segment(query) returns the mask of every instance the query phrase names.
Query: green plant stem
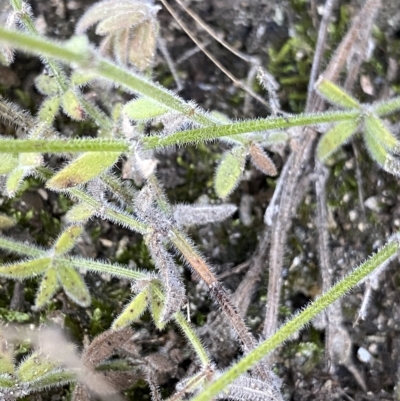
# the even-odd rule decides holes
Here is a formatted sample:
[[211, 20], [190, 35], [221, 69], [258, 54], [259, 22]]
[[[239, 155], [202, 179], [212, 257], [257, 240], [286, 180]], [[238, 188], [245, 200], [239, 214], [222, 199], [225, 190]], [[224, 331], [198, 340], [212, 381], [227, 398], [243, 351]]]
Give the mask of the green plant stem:
[[265, 357], [269, 353], [275, 349], [313, 319], [317, 315], [338, 299], [347, 293], [363, 279], [380, 266], [396, 255], [399, 249], [399, 238], [395, 238], [384, 246], [384, 247], [340, 281], [324, 294], [312, 303], [300, 313], [296, 315], [279, 329], [279, 330], [242, 359], [206, 388], [190, 401], [208, 401], [220, 393], [231, 383]]
[[202, 365], [207, 367], [210, 363], [210, 359], [208, 356], [206, 351], [199, 338], [193, 329], [191, 325], [187, 322], [185, 318], [181, 312], [176, 312], [173, 316], [174, 320], [180, 327], [189, 341], [196, 353], [199, 358]]
[[204, 111], [197, 107], [184, 101], [170, 91], [161, 86], [151, 82], [141, 76], [101, 57], [82, 40], [82, 42], [72, 47], [64, 43], [59, 44], [53, 41], [10, 30], [0, 27], [0, 42], [5, 43], [17, 49], [23, 50], [40, 56], [53, 58], [83, 68], [88, 71], [122, 86], [129, 90], [148, 97], [159, 103], [171, 109], [187, 116], [191, 120], [201, 124], [217, 124], [218, 121]]
[[0, 139], [0, 153], [29, 153], [33, 152], [50, 153], [93, 152], [124, 152], [129, 150], [129, 144], [120, 140], [98, 139], [72, 139], [68, 140], [56, 139]]
[[29, 244], [25, 244], [6, 237], [0, 236], [0, 248], [7, 250], [7, 251], [16, 253], [23, 256], [28, 256], [34, 258], [39, 258], [45, 256], [47, 252], [35, 246]]
[[[65, 263], [72, 263], [75, 267], [99, 273], [105, 273], [125, 279], [132, 280], [142, 280], [149, 277], [146, 273], [130, 269], [125, 267], [107, 263], [89, 260], [82, 258], [72, 258], [70, 259], [65, 259]], [[173, 317], [176, 322], [188, 339], [200, 360], [203, 366], [208, 366], [210, 363], [210, 359], [199, 338], [189, 323], [187, 322], [182, 313], [176, 312]], [[164, 294], [160, 289], [156, 292], [160, 299], [164, 299]], [[153, 290], [157, 290], [156, 285]], [[62, 261], [62, 258], [57, 259]]]
[[324, 123], [356, 119], [362, 113], [358, 110], [352, 110], [350, 111], [342, 111], [319, 113], [302, 114], [285, 117], [271, 117], [263, 119], [257, 119], [221, 125], [215, 125], [202, 128], [176, 132], [165, 137], [161, 136], [152, 136], [143, 138], [144, 147], [147, 149], [161, 148], [167, 146], [190, 144], [217, 139], [221, 137], [238, 135], [251, 132], [278, 129], [284, 129], [297, 126], [314, 125]]
[[[22, 0], [10, 0], [10, 4], [11, 4], [15, 12], [17, 12], [21, 22], [29, 33], [34, 36], [40, 36], [35, 26], [30, 14], [26, 12], [26, 9]], [[57, 80], [58, 85], [62, 92], [65, 92], [68, 88], [67, 83], [67, 79], [61, 67], [54, 60], [48, 59], [44, 59], [44, 61], [47, 65], [49, 69]]]
[[[101, 203], [84, 191], [77, 188], [72, 188], [64, 191], [80, 201], [85, 203], [92, 207], [95, 212], [100, 215], [101, 213], [101, 218], [105, 218], [131, 230], [143, 234], [147, 234], [152, 230], [147, 225], [137, 220], [136, 218], [121, 210], [116, 210], [110, 205]], [[53, 174], [48, 168], [40, 167], [36, 170], [41, 179], [46, 180], [50, 179], [53, 175]]]
[[98, 273], [106, 273], [116, 277], [134, 281], [149, 278], [149, 276], [147, 273], [127, 268], [119, 265], [96, 261], [88, 259], [76, 257], [73, 257], [68, 259], [58, 258], [56, 259], [68, 263], [72, 263], [75, 267], [86, 270], [92, 271]]

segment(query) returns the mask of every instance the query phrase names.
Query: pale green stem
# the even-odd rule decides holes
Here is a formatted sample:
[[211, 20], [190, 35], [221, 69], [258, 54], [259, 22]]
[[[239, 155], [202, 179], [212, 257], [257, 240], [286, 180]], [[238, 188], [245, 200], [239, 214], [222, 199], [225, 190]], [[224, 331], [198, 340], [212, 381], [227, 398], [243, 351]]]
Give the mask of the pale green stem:
[[[134, 217], [120, 210], [115, 210], [109, 205], [101, 203], [84, 191], [77, 188], [72, 188], [64, 191], [82, 202], [86, 203], [99, 213], [101, 210], [101, 217], [114, 222], [133, 231], [143, 234], [147, 234], [151, 229], [145, 224], [139, 221]], [[40, 167], [35, 170], [41, 178], [45, 180], [50, 179], [53, 175], [51, 171], [44, 167]]]
[[67, 140], [59, 139], [0, 139], [0, 153], [28, 153], [32, 152], [51, 153], [92, 152], [125, 152], [129, 150], [129, 144], [120, 140], [102, 139], [71, 139]]
[[187, 103], [163, 87], [147, 80], [141, 76], [133, 72], [118, 66], [114, 63], [103, 58], [94, 51], [87, 47], [83, 48], [77, 45], [73, 49], [64, 43], [59, 44], [49, 40], [6, 29], [0, 26], [0, 42], [5, 43], [15, 48], [45, 57], [51, 57], [85, 69], [97, 75], [122, 86], [129, 90], [148, 97], [159, 103], [163, 104], [169, 108], [187, 116], [191, 120], [201, 124], [215, 124], [219, 121], [198, 108], [195, 109], [192, 105]]
[[46, 251], [29, 244], [25, 244], [6, 237], [0, 236], [0, 247], [8, 251], [16, 253], [20, 255], [27, 256], [34, 258], [40, 258], [46, 255]]
[[[138, 280], [145, 279], [149, 277], [146, 273], [126, 268], [126, 267], [80, 258], [73, 258], [69, 259], [64, 259], [66, 263], [70, 262], [76, 267], [99, 273], [107, 273], [111, 275], [130, 280]], [[199, 338], [191, 326], [180, 312], [176, 312], [173, 317], [188, 339], [199, 358], [203, 366], [207, 366], [210, 364], [210, 360]], [[161, 300], [165, 298], [163, 292], [156, 285], [154, 289], [157, 293]]]
[[[96, 106], [84, 98], [79, 91], [78, 99], [86, 114], [88, 114], [96, 123], [101, 128], [106, 131], [110, 131], [112, 128], [112, 121]], [[35, 26], [30, 14], [25, 12], [23, 8], [23, 0], [11, 0], [10, 2], [15, 11], [19, 12], [19, 18], [26, 29], [31, 35], [40, 36]], [[50, 59], [44, 58], [44, 62], [57, 80], [61, 92], [64, 93], [68, 90], [67, 78], [61, 66], [56, 62]]]
[[92, 103], [86, 100], [80, 92], [78, 94], [78, 99], [80, 104], [83, 108], [84, 112], [91, 117], [101, 130], [107, 132], [111, 131], [113, 127], [113, 123], [111, 119], [102, 111], [98, 107]]
[[216, 380], [197, 395], [190, 401], [209, 401], [219, 394], [232, 382], [259, 362], [266, 356], [308, 323], [317, 315], [338, 299], [347, 293], [362, 280], [377, 268], [394, 256], [395, 256], [399, 249], [399, 239], [395, 238], [387, 244], [379, 251], [340, 281], [324, 294], [312, 303], [300, 313], [296, 315], [289, 321], [285, 324], [274, 334], [248, 354]]
[[116, 223], [133, 231], [143, 234], [143, 235], [149, 233], [151, 229], [145, 224], [137, 220], [137, 219], [121, 210], [115, 210], [110, 206], [103, 204], [96, 200], [88, 194], [83, 191], [76, 188], [73, 188], [66, 191], [81, 201], [84, 202], [92, 207], [96, 210], [101, 210], [102, 216], [104, 218], [112, 221]]
[[133, 187], [129, 187], [125, 186], [121, 180], [117, 177], [113, 175], [109, 174], [103, 173], [100, 178], [108, 187], [112, 192], [115, 195], [124, 202], [127, 209], [131, 209], [133, 204], [134, 197], [137, 192]]
[[73, 257], [68, 259], [58, 258], [56, 259], [68, 263], [72, 263], [75, 267], [91, 271], [98, 273], [106, 273], [111, 275], [117, 277], [129, 280], [142, 280], [150, 277], [145, 273], [131, 269], [122, 266], [111, 264], [104, 262], [95, 261], [88, 259], [76, 257]]
[[[39, 34], [30, 15], [24, 9], [22, 0], [10, 0], [10, 3], [15, 11], [17, 12], [20, 20], [26, 29], [30, 34], [35, 36], [39, 36]], [[56, 78], [60, 89], [63, 93], [67, 90], [66, 77], [61, 67], [54, 61], [50, 59], [44, 59], [45, 65], [46, 63], [49, 69]]]
[[339, 121], [356, 119], [362, 113], [358, 110], [353, 110], [349, 111], [341, 111], [321, 113], [316, 113], [302, 114], [285, 117], [271, 117], [263, 119], [256, 119], [228, 124], [208, 126], [207, 127], [177, 132], [165, 137], [159, 136], [153, 136], [142, 138], [145, 149], [161, 148], [166, 146], [181, 145], [198, 142], [212, 140], [222, 137], [243, 134], [251, 132], [268, 130], [283, 129], [297, 126], [314, 125], [324, 123]]
[[201, 341], [191, 326], [187, 321], [181, 312], [176, 312], [173, 316], [176, 322], [181, 328], [184, 333], [190, 342], [192, 346], [200, 360], [200, 361], [203, 366], [207, 366], [210, 364], [210, 360], [204, 347], [201, 342]]

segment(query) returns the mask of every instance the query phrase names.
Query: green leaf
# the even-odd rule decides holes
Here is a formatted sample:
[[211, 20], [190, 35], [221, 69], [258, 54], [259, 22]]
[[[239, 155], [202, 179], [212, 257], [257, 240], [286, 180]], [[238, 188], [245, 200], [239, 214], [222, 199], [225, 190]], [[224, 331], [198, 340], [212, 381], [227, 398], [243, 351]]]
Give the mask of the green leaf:
[[17, 383], [16, 384], [16, 380], [12, 379], [9, 375], [5, 374], [0, 374], [0, 389], [3, 388], [10, 388], [14, 387]]
[[149, 288], [147, 285], [143, 290], [136, 295], [133, 299], [124, 309], [121, 313], [115, 320], [112, 325], [112, 329], [117, 330], [121, 329], [127, 326], [140, 317], [143, 313], [147, 307], [149, 302]]
[[0, 320], [4, 322], [23, 323], [25, 323], [31, 321], [32, 317], [30, 314], [18, 311], [12, 310], [8, 308], [1, 308], [0, 306]]
[[83, 120], [85, 118], [85, 114], [83, 109], [80, 104], [79, 100], [76, 94], [73, 90], [67, 90], [62, 96], [62, 107], [65, 114], [66, 114], [73, 119], [79, 121]]
[[40, 309], [48, 303], [54, 294], [55, 294], [59, 287], [57, 274], [57, 270], [53, 267], [49, 268], [43, 277], [37, 292], [35, 304], [36, 308]]
[[377, 141], [381, 143], [384, 148], [390, 152], [395, 153], [399, 152], [400, 144], [396, 137], [389, 131], [381, 119], [374, 115], [368, 113], [365, 117], [364, 122], [365, 130], [369, 132], [369, 134], [375, 137]]
[[92, 152], [86, 153], [74, 160], [63, 169], [57, 173], [46, 183], [46, 187], [55, 190], [61, 190], [77, 186], [78, 185], [83, 184], [92, 179], [98, 176], [107, 169], [111, 167], [118, 159], [121, 154], [118, 152]]
[[48, 96], [55, 96], [60, 94], [60, 88], [56, 77], [49, 76], [49, 75], [42, 74], [37, 77], [34, 80], [36, 88], [41, 94]]
[[95, 77], [98, 77], [94, 74], [89, 72], [78, 71], [74, 71], [71, 76], [70, 81], [71, 81], [71, 85], [76, 86], [83, 86], [87, 84], [91, 81], [97, 78]]
[[22, 362], [19, 366], [17, 372], [18, 379], [22, 382], [31, 382], [39, 379], [51, 372], [56, 367], [51, 362], [41, 355], [35, 352]]
[[341, 88], [332, 82], [325, 79], [321, 79], [317, 81], [315, 86], [318, 92], [330, 102], [333, 104], [340, 106], [344, 108], [353, 109], [359, 109], [362, 107], [358, 101], [348, 94]]
[[64, 371], [58, 369], [58, 370], [49, 373], [43, 376], [34, 382], [30, 384], [29, 388], [32, 392], [41, 390], [46, 389], [50, 387], [63, 386], [67, 384], [76, 380], [75, 376], [72, 372]]
[[324, 161], [338, 149], [338, 148], [346, 143], [356, 131], [359, 124], [357, 120], [350, 120], [346, 121], [343, 121], [336, 124], [327, 132], [324, 134], [318, 144], [316, 152], [318, 158], [322, 161]]
[[144, 120], [144, 121], [166, 114], [169, 110], [168, 108], [149, 99], [144, 97], [141, 97], [130, 102], [125, 105], [121, 111], [133, 120], [141, 121]]
[[83, 307], [89, 306], [91, 301], [89, 292], [81, 276], [73, 267], [61, 264], [57, 264], [57, 271], [59, 280], [69, 298], [71, 298], [74, 302]]
[[81, 222], [83, 222], [92, 217], [96, 212], [96, 210], [92, 207], [85, 203], [80, 203], [75, 205], [69, 210], [65, 216], [66, 221], [70, 223]]
[[62, 255], [66, 253], [74, 247], [77, 238], [82, 234], [83, 228], [79, 226], [74, 225], [67, 228], [60, 236], [56, 242], [53, 249], [56, 255]]
[[220, 163], [217, 169], [215, 180], [215, 190], [217, 194], [220, 198], [225, 198], [235, 189], [239, 182], [244, 169], [246, 158], [247, 153], [245, 148], [241, 146], [237, 146], [224, 154]]
[[57, 114], [60, 107], [61, 100], [59, 96], [54, 96], [56, 97], [50, 97], [45, 99], [42, 103], [38, 113], [38, 117], [40, 120], [49, 124], [53, 124], [52, 123], [54, 119]]
[[9, 197], [10, 197], [14, 196], [21, 184], [22, 184], [23, 180], [27, 174], [26, 170], [22, 167], [18, 167], [12, 171], [8, 176], [6, 182], [6, 192]]
[[155, 325], [158, 330], [162, 330], [166, 327], [166, 322], [162, 320], [162, 315], [164, 308], [164, 301], [159, 294], [163, 292], [160, 287], [157, 283], [154, 282], [150, 284], [151, 298], [150, 305], [150, 309]]
[[48, 269], [52, 259], [47, 257], [10, 264], [1, 266], [0, 267], [0, 276], [6, 277], [14, 279], [22, 279], [35, 276], [41, 274]]
[[384, 147], [377, 139], [374, 132], [369, 129], [366, 129], [364, 135], [365, 143], [370, 154], [373, 159], [382, 167], [384, 167], [387, 157], [389, 153], [388, 152]]
[[6, 153], [1, 155], [0, 171], [0, 175], [8, 174], [10, 172], [18, 166], [18, 157], [12, 154], [11, 154]]

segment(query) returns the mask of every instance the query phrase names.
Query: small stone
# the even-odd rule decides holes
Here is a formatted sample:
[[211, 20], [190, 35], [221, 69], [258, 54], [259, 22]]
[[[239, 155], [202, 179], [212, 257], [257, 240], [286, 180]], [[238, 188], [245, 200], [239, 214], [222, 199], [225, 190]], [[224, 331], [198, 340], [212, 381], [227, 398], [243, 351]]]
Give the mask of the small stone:
[[368, 350], [363, 347], [360, 347], [357, 352], [357, 356], [360, 361], [364, 363], [368, 363], [371, 361], [372, 357]]

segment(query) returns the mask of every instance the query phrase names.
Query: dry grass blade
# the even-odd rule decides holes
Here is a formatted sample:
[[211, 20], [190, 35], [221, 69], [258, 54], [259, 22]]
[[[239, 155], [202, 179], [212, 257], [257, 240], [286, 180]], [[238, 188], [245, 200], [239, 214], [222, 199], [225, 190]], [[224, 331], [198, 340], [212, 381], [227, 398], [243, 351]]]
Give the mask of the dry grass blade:
[[262, 98], [255, 93], [246, 85], [238, 79], [217, 60], [215, 58], [206, 48], [204, 44], [197, 39], [193, 34], [188, 26], [181, 20], [177, 14], [166, 0], [161, 0], [161, 1], [165, 7], [184, 31], [196, 45], [221, 71], [239, 87], [247, 93], [252, 97], [265, 106], [269, 109], [269, 104]]

